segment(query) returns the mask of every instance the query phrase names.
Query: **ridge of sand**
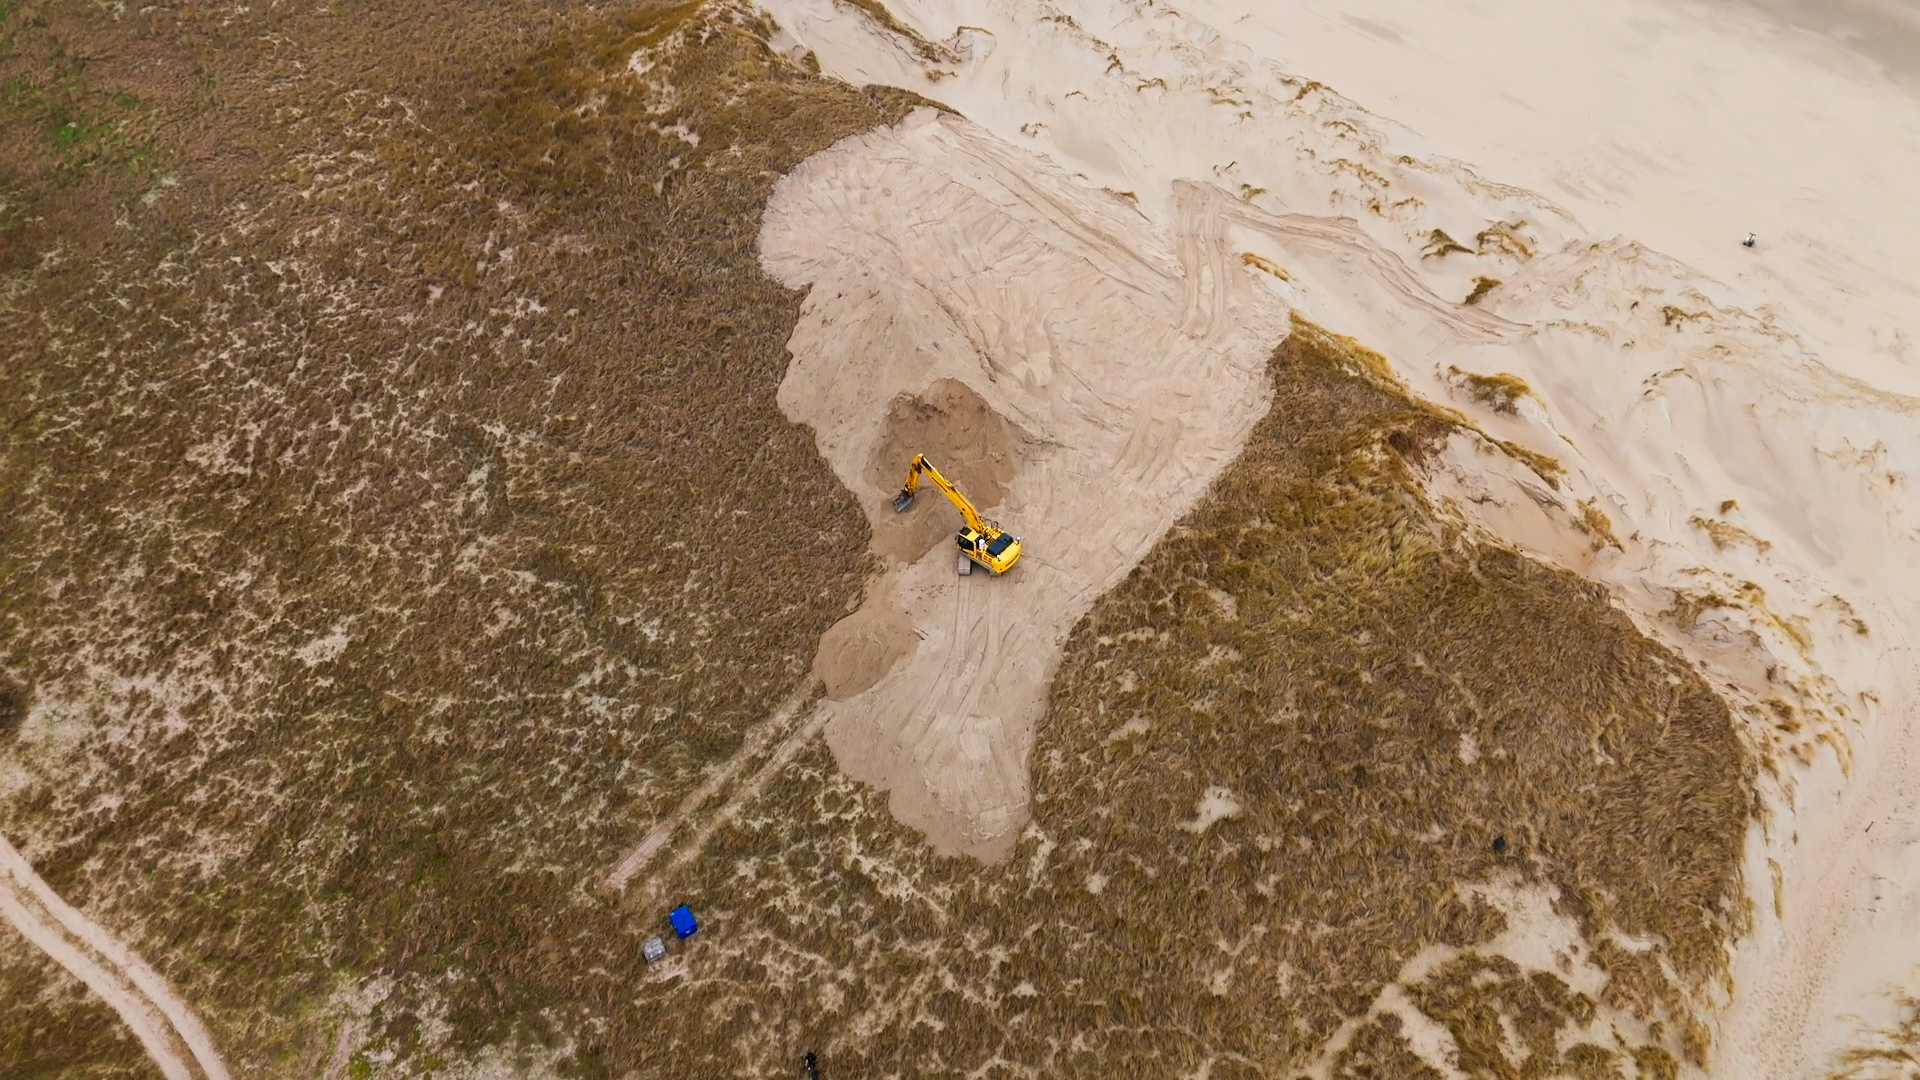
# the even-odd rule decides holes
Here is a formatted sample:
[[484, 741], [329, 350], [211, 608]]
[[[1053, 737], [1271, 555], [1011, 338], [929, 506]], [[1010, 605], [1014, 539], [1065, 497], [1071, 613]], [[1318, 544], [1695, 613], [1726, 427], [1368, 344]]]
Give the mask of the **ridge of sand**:
[[164, 979], [121, 941], [60, 898], [4, 836], [0, 838], [0, 910], [20, 933], [101, 997], [125, 1022], [167, 1080], [231, 1080], [206, 1028]]
[[[1910, 325], [1920, 237], [1892, 179], [1920, 168], [1920, 107], [1885, 80], [1836, 60], [1831, 42], [1779, 40], [1767, 26], [1723, 9], [1609, 0], [1561, 26], [1557, 11], [1377, 0], [1366, 11], [1199, 0], [1194, 13], [1109, 0], [1059, 4], [1045, 20], [1012, 1], [901, 0], [888, 6], [901, 23], [952, 48], [952, 60], [931, 63], [872, 22], [828, 0], [764, 0], [788, 42], [838, 78], [903, 86], [940, 102], [1091, 189], [1108, 188], [1181, 248], [1188, 297], [1233, 280], [1196, 249], [1271, 268], [1264, 286], [1314, 320], [1382, 350], [1417, 393], [1464, 408], [1489, 434], [1551, 457], [1567, 472], [1556, 488], [1483, 440], [1460, 440], [1435, 464], [1432, 495], [1488, 534], [1601, 581], [1643, 628], [1681, 649], [1742, 712], [1749, 741], [1776, 765], [1747, 866], [1757, 926], [1737, 947], [1716, 1041], [1716, 1075], [1785, 1078], [1817, 1073], [1866, 1028], [1889, 1026], [1897, 990], [1920, 979], [1920, 731], [1907, 720], [1920, 702], [1913, 652], [1920, 623], [1920, 508], [1909, 489], [1920, 463], [1920, 376]], [[1438, 144], [1365, 111], [1312, 79], [1380, 89], [1387, 105], [1437, 125]], [[1515, 375], [1529, 388], [1503, 411], [1475, 397], [1471, 376]], [[1488, 159], [1552, 196], [1485, 179], [1458, 158]], [[1095, 241], [1100, 266], [1137, 282], [1138, 260]], [[1714, 276], [1615, 234], [1622, 228], [1676, 251]], [[1182, 222], [1196, 212], [1226, 221], [1220, 233]], [[1549, 107], [1532, 118], [1513, 81]], [[1734, 242], [1749, 227], [1765, 234], [1753, 252]], [[1041, 301], [1011, 295], [999, 302], [1025, 313]], [[1430, 85], [1446, 111], [1419, 104]]]

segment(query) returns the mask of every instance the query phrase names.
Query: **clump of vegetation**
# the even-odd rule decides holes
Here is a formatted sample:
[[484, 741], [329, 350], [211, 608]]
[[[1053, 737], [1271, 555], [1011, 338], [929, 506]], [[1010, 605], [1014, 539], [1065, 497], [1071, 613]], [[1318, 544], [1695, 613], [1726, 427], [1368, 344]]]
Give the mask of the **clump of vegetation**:
[[4, 671], [0, 671], [0, 743], [13, 736], [24, 722], [30, 703], [27, 689], [9, 677]]
[[1451, 253], [1457, 252], [1467, 254], [1475, 254], [1474, 250], [1458, 242], [1442, 229], [1436, 228], [1431, 231], [1423, 250], [1422, 258], [1442, 258]]
[[1476, 247], [1479, 254], [1499, 254], [1522, 260], [1530, 259], [1534, 251], [1534, 243], [1521, 231], [1528, 225], [1523, 219], [1511, 222], [1497, 222], [1476, 234]]
[[1488, 375], [1466, 372], [1457, 367], [1449, 367], [1450, 373], [1464, 385], [1470, 397], [1478, 403], [1504, 415], [1516, 415], [1518, 401], [1531, 393], [1529, 385], [1517, 376], [1504, 372]]
[[1689, 520], [1690, 525], [1707, 533], [1716, 549], [1723, 550], [1736, 545], [1750, 546], [1760, 553], [1771, 549], [1771, 543], [1732, 523], [1699, 515], [1693, 515]]
[[[932, 63], [958, 64], [962, 58], [950, 47], [929, 40], [911, 27], [903, 23], [879, 0], [835, 0], [840, 4], [856, 9], [887, 31], [900, 38], [923, 60]], [[952, 73], [930, 73], [929, 78], [935, 78]], [[1070, 17], [1065, 17], [1065, 22], [1078, 29]]]
[[1476, 276], [1474, 280], [1474, 287], [1464, 299], [1463, 303], [1469, 305], [1476, 305], [1495, 288], [1502, 284], [1501, 280], [1485, 276]]
[[1686, 310], [1675, 305], [1668, 304], [1661, 307], [1664, 326], [1684, 328], [1687, 323], [1711, 319], [1710, 313], [1703, 311], [1696, 312]]
[[1291, 276], [1281, 265], [1270, 259], [1253, 252], [1243, 252], [1241, 258], [1244, 265], [1254, 268], [1269, 274], [1282, 281], [1291, 281]]
[[[1564, 1056], [1559, 1047], [1562, 1031], [1585, 1028], [1596, 1016], [1597, 1002], [1573, 991], [1557, 975], [1547, 972], [1524, 972], [1510, 959], [1469, 953], [1449, 963], [1412, 989], [1410, 995], [1423, 1012], [1446, 1026], [1459, 1050], [1458, 1067], [1469, 1076], [1549, 1077], [1564, 1072], [1572, 1050], [1582, 1046], [1599, 1049], [1590, 1043], [1575, 1043]], [[1514, 1056], [1521, 1058], [1522, 1066], [1515, 1070]]]
[[1402, 1020], [1395, 1014], [1386, 1014], [1362, 1024], [1336, 1057], [1331, 1074], [1337, 1080], [1372, 1080], [1390, 1077], [1400, 1080], [1443, 1080], [1443, 1074], [1416, 1055], [1401, 1032]]
[[1920, 1073], [1920, 997], [1902, 995], [1899, 1000], [1900, 1018], [1893, 1027], [1873, 1033], [1873, 1044], [1850, 1048], [1841, 1054], [1840, 1068], [1830, 1074], [1830, 1080], [1909, 1080]]
[[1599, 506], [1597, 496], [1581, 501], [1578, 505], [1579, 514], [1575, 521], [1576, 526], [1593, 538], [1595, 550], [1607, 547], [1621, 549], [1622, 545], [1614, 532], [1611, 519]]

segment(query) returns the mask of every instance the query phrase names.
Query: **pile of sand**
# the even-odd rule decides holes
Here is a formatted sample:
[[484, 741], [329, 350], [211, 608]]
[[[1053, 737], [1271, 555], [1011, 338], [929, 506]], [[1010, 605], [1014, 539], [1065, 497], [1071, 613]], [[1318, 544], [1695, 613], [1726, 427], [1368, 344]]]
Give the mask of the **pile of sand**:
[[[903, 484], [907, 467], [915, 454], [924, 454], [954, 484], [986, 515], [1001, 505], [1034, 440], [994, 411], [980, 395], [958, 379], [941, 379], [919, 394], [897, 396], [886, 416], [866, 476], [871, 484], [883, 490]], [[906, 512], [897, 514], [868, 503], [875, 553], [910, 564], [956, 532], [961, 519], [958, 510], [930, 485]]]

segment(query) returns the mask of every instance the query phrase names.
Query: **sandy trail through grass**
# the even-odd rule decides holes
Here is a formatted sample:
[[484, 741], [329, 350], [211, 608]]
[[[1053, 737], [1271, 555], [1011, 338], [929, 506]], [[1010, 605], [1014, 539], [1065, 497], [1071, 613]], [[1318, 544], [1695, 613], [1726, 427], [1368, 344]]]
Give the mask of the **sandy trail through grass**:
[[[713, 769], [705, 780], [681, 802], [672, 815], [655, 826], [624, 856], [607, 877], [605, 887], [620, 892], [670, 841], [675, 834], [695, 818], [703, 807], [730, 784], [748, 764], [763, 754], [770, 743], [787, 732], [816, 689], [816, 684], [809, 678], [797, 686], [765, 723], [747, 734], [735, 754]], [[781, 742], [780, 748], [809, 736], [809, 728], [805, 728]], [[728, 802], [736, 803], [744, 797], [750, 798], [757, 788], [750, 784]], [[701, 844], [696, 840], [689, 849], [697, 852]], [[711, 828], [700, 830], [699, 836], [710, 834]], [[784, 760], [777, 750], [773, 760]], [[763, 776], [764, 768], [755, 778]]]
[[100, 996], [121, 1017], [168, 1080], [230, 1080], [227, 1070], [204, 1025], [158, 974], [120, 940], [57, 896], [6, 838], [0, 836], [0, 910], [21, 934]]

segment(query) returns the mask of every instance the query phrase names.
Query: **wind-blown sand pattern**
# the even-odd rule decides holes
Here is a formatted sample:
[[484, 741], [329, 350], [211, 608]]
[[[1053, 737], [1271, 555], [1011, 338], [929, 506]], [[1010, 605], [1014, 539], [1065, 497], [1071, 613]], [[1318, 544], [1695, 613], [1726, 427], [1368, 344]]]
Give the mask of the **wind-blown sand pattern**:
[[[1625, 174], [1653, 206], [1569, 183], [1551, 197], [1493, 183], [1401, 129], [1270, 60], [1290, 43], [1280, 10], [1205, 3], [1193, 13], [1095, 1], [1038, 20], [1015, 5], [892, 4], [901, 25], [951, 51], [930, 61], [895, 34], [824, 0], [779, 0], [768, 5], [794, 41], [841, 78], [906, 86], [952, 106], [1007, 141], [1137, 201], [1143, 216], [1185, 238], [1210, 235], [1190, 222], [1195, 211], [1226, 217], [1229, 251], [1276, 270], [1276, 291], [1316, 320], [1377, 346], [1418, 393], [1467, 409], [1487, 433], [1548, 456], [1567, 472], [1556, 485], [1480, 440], [1461, 435], [1432, 466], [1431, 495], [1488, 535], [1602, 581], [1642, 627], [1695, 661], [1747, 717], [1747, 737], [1769, 764], [1767, 807], [1751, 840], [1748, 873], [1760, 926], [1738, 948], [1715, 1061], [1721, 1076], [1799, 1076], [1817, 1068], [1865, 1026], [1887, 1027], [1900, 990], [1920, 977], [1920, 882], [1911, 853], [1920, 839], [1913, 598], [1920, 593], [1920, 508], [1909, 487], [1920, 457], [1920, 387], [1899, 316], [1915, 249], [1859, 227], [1866, 199], [1815, 204], [1808, 217], [1863, 245], [1858, 259], [1834, 251], [1835, 236], [1792, 233], [1781, 242], [1804, 261], [1743, 251], [1729, 222], [1715, 266], [1747, 266], [1728, 285], [1631, 239], [1590, 230], [1555, 198], [1581, 199], [1600, 221], [1658, 227], [1689, 202], [1651, 166]], [[1754, 71], [1798, 70], [1812, 86], [1862, 102], [1859, 84], [1763, 50]], [[1397, 6], [1392, 14], [1457, 48], [1469, 15]], [[1842, 171], [1867, 176], [1911, 151], [1850, 142]], [[1721, 101], [1705, 117], [1766, 126], [1767, 106]], [[1670, 15], [1660, 25], [1708, 52], [1721, 46], [1706, 28]], [[1916, 131], [1912, 103], [1897, 95], [1874, 106], [1882, 120]], [[1639, 43], [1606, 14], [1596, 35], [1629, 56]], [[1380, 49], [1344, 46], [1345, 63], [1391, 68]], [[1689, 120], [1674, 114], [1648, 140], [1686, 140]], [[1522, 391], [1502, 398], [1483, 389], [1510, 373]], [[1760, 211], [1761, 180], [1740, 187], [1748, 212]], [[1700, 79], [1739, 82], [1741, 69], [1715, 66]], [[1702, 250], [1691, 225], [1674, 233], [1683, 250]], [[1443, 131], [1498, 139], [1455, 119]], [[1852, 190], [1853, 177], [1829, 171], [1835, 190]], [[1736, 18], [1730, 34], [1761, 36]], [[1853, 128], [1808, 139], [1846, 141]]]

